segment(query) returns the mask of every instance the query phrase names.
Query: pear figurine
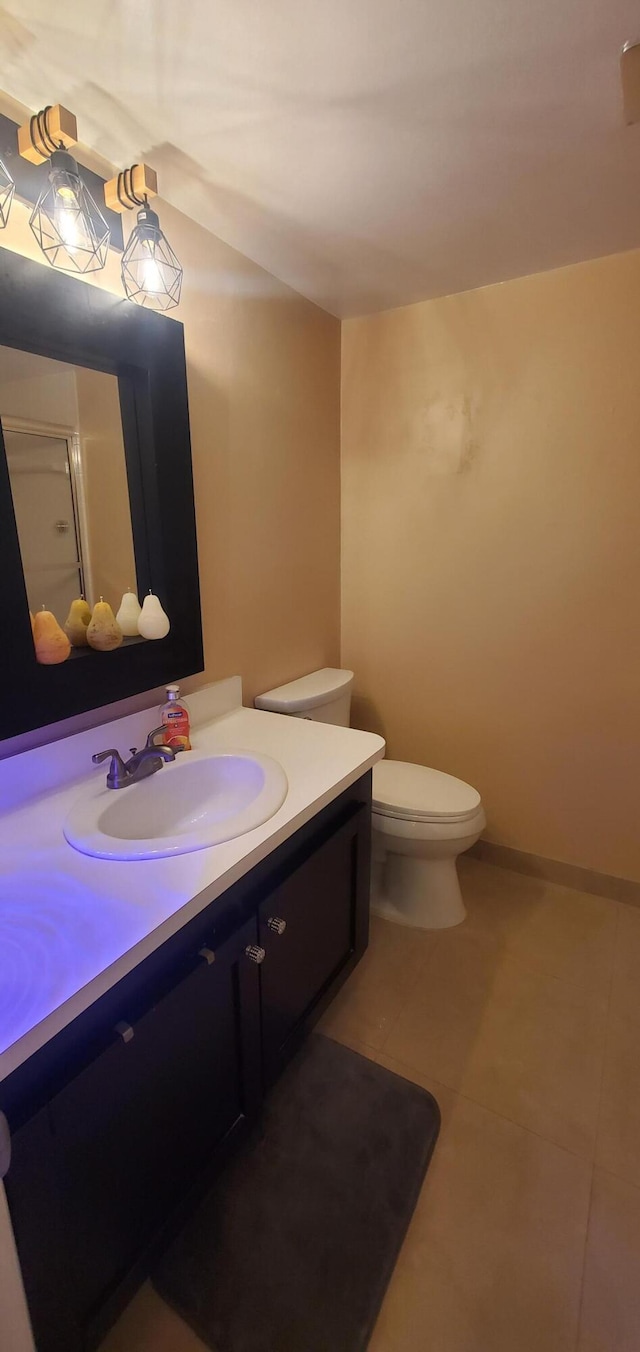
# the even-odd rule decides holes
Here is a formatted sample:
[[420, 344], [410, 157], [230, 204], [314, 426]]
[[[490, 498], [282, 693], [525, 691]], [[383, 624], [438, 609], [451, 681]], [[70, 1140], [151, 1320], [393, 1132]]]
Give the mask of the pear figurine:
[[138, 622], [138, 632], [146, 639], [155, 640], [164, 638], [170, 630], [170, 621], [163, 609], [157, 596], [150, 592], [144, 599]]
[[116, 619], [124, 635], [128, 637], [138, 635], [138, 620], [141, 613], [141, 608], [136, 594], [129, 589], [123, 594], [119, 610], [116, 615]]
[[53, 613], [43, 608], [34, 615], [33, 631], [35, 648], [37, 661], [42, 664], [50, 665], [64, 662], [69, 656], [71, 649], [71, 645], [67, 636], [59, 625]]
[[92, 617], [87, 629], [87, 643], [93, 648], [99, 651], [112, 651], [121, 645], [123, 638], [122, 630], [113, 613], [111, 606], [101, 598], [99, 602], [94, 605]]
[[68, 615], [64, 625], [64, 630], [73, 647], [87, 646], [87, 628], [91, 620], [91, 610], [83, 596], [72, 601]]

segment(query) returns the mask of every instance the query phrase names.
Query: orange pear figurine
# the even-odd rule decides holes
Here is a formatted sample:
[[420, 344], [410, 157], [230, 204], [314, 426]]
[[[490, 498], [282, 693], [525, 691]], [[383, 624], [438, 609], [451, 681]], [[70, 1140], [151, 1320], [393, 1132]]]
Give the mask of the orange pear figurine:
[[39, 663], [49, 665], [64, 662], [69, 656], [71, 649], [71, 645], [67, 636], [59, 625], [53, 613], [47, 610], [44, 607], [34, 615], [33, 631], [36, 656]]

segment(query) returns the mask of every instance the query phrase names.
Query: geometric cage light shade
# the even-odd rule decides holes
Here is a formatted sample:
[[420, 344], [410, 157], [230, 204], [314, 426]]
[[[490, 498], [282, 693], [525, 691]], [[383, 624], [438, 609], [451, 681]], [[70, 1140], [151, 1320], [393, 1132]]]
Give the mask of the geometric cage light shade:
[[78, 274], [83, 274], [102, 269], [106, 262], [110, 238], [109, 227], [82, 179], [75, 158], [62, 148], [55, 150], [50, 157], [49, 179], [36, 204], [30, 218], [31, 229], [44, 255], [55, 268]]
[[145, 203], [137, 217], [137, 222], [131, 235], [122, 259], [121, 269], [123, 285], [128, 298], [141, 306], [159, 311], [165, 311], [179, 305], [183, 275], [183, 269], [161, 229], [158, 215]]
[[6, 227], [8, 220], [15, 189], [15, 184], [13, 179], [2, 160], [0, 158], [0, 228]]

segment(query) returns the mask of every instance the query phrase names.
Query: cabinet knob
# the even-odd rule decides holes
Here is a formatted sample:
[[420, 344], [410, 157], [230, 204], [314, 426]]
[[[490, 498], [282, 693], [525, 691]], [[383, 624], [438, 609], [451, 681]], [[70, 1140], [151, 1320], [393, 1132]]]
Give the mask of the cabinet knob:
[[204, 960], [210, 967], [215, 961], [215, 952], [205, 945], [199, 951], [198, 956]]
[[114, 1032], [119, 1035], [123, 1042], [126, 1043], [130, 1042], [134, 1036], [134, 1028], [124, 1020], [117, 1022], [114, 1028]]
[[245, 953], [249, 960], [258, 965], [262, 964], [266, 956], [266, 952], [265, 949], [258, 945], [250, 944], [245, 949]]
[[272, 932], [280, 936], [285, 932], [287, 925], [286, 920], [278, 917], [270, 917], [267, 922], [267, 928]]

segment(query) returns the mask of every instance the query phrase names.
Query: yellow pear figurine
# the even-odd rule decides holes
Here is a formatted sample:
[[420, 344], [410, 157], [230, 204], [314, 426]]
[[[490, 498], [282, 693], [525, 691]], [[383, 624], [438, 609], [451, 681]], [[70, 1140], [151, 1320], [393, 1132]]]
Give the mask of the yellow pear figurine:
[[73, 647], [87, 646], [87, 628], [91, 620], [91, 610], [83, 596], [73, 600], [64, 626], [64, 630]]
[[91, 620], [87, 628], [87, 642], [93, 648], [100, 651], [110, 651], [120, 646], [123, 640], [123, 633], [113, 613], [111, 606], [101, 598], [94, 606]]
[[69, 657], [71, 646], [67, 636], [59, 625], [53, 613], [43, 608], [34, 615], [33, 633], [36, 655], [38, 663], [50, 665], [63, 662]]

